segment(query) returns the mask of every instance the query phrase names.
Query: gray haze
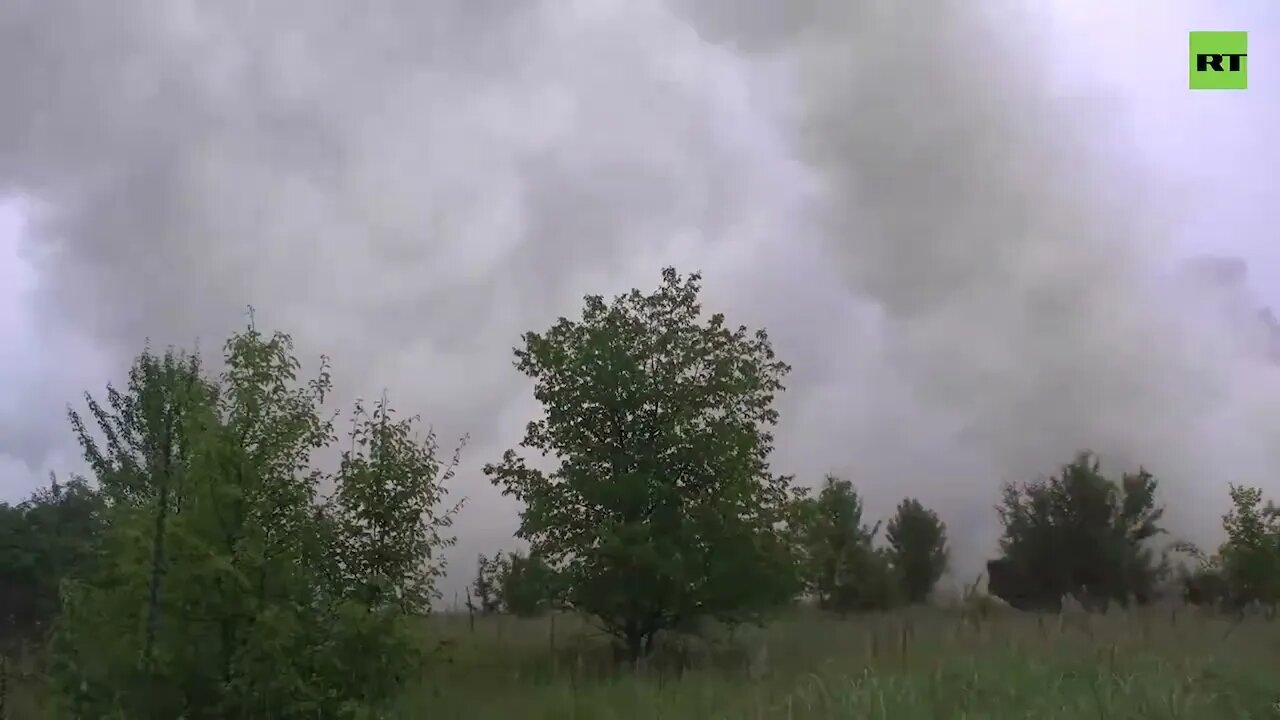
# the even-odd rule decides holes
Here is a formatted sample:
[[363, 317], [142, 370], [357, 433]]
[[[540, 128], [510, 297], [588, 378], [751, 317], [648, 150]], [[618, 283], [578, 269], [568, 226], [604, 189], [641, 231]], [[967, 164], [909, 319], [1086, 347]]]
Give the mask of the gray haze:
[[477, 469], [514, 443], [536, 409], [527, 383], [509, 365], [517, 336], [577, 310], [582, 294], [654, 286], [663, 263], [706, 271], [707, 301], [736, 322], [767, 326], [795, 372], [784, 400], [776, 467], [812, 483], [829, 470], [854, 478], [879, 513], [910, 492], [938, 508], [950, 525], [961, 573], [973, 573], [996, 535], [992, 506], [999, 482], [1051, 471], [1080, 447], [1094, 447], [1114, 466], [1142, 462], [1164, 479], [1176, 533], [1195, 540], [1213, 539], [1227, 480], [1278, 489], [1280, 385], [1255, 326], [1247, 285], [1172, 274], [1177, 217], [1170, 208], [1191, 198], [1106, 143], [1126, 143], [1104, 98], [1050, 93], [1049, 60], [1039, 44], [1048, 20], [1006, 4], [739, 0], [462, 0], [277, 3], [242, 0], [0, 0], [0, 189], [23, 195], [30, 215], [23, 252], [35, 271], [36, 370], [19, 379], [0, 418], [0, 452], [37, 467], [70, 454], [62, 403], [118, 374], [143, 342], [215, 345], [255, 306], [259, 324], [293, 332], [304, 358], [330, 353], [343, 400], [388, 390], [398, 406], [432, 421], [444, 439], [471, 434], [454, 496], [468, 496], [450, 589], [466, 580], [474, 553], [509, 545], [515, 509], [484, 481]]

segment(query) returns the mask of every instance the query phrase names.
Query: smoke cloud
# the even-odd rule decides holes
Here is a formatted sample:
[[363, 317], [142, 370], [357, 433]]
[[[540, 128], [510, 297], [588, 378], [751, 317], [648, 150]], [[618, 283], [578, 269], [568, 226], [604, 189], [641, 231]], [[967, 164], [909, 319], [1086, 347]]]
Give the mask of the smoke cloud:
[[999, 483], [1052, 471], [1078, 448], [1095, 448], [1114, 471], [1142, 462], [1164, 480], [1175, 532], [1192, 540], [1212, 540], [1228, 480], [1276, 489], [1280, 388], [1251, 314], [1223, 308], [1258, 304], [1241, 289], [1168, 273], [1175, 247], [1174, 188], [1124, 154], [1107, 151], [1117, 110], [1100, 98], [1055, 96], [1051, 62], [1041, 48], [1050, 15], [983, 4], [736, 0], [447, 0], [290, 3], [175, 0], [9, 0], [0, 7], [0, 185], [29, 198], [22, 253], [36, 280], [27, 297], [34, 378], [20, 408], [5, 407], [0, 452], [36, 468], [68, 456], [61, 404], [119, 373], [143, 342], [210, 345], [243, 323], [250, 303], [260, 324], [292, 332], [304, 358], [330, 353], [343, 397], [388, 392], [401, 410], [421, 412], [445, 439], [471, 434], [454, 494], [468, 496], [450, 587], [464, 583], [474, 554], [509, 545], [515, 509], [483, 481], [478, 467], [514, 443], [537, 408], [509, 356], [520, 334], [578, 310], [581, 294], [653, 286], [664, 263], [706, 271], [707, 301], [737, 322], [767, 326], [794, 372], [783, 406], [776, 468], [812, 483], [829, 470], [853, 478], [880, 514], [909, 493], [938, 508], [951, 527], [959, 573], [975, 573], [997, 534], [992, 506]]

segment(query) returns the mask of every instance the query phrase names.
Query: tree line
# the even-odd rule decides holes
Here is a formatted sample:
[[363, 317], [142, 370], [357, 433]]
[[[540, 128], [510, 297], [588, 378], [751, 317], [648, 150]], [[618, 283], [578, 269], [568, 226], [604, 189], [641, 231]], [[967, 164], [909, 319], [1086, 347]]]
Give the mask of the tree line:
[[[386, 397], [339, 416], [320, 409], [332, 389], [327, 360], [304, 381], [288, 334], [263, 334], [251, 324], [224, 345], [224, 369], [215, 375], [184, 351], [141, 352], [121, 389], [111, 385], [68, 415], [93, 477], [56, 480], [23, 503], [0, 506], [0, 667], [21, 667], [36, 647], [57, 712], [73, 718], [370, 718], [384, 713], [400, 686], [431, 661], [433, 649], [421, 640], [421, 618], [432, 611], [460, 503], [449, 503], [446, 491], [462, 448], [446, 453], [416, 417], [398, 417]], [[666, 269], [656, 291], [586, 297], [581, 316], [523, 336], [514, 351], [514, 367], [530, 378], [543, 411], [529, 423], [520, 444], [483, 468], [490, 482], [522, 503], [517, 537], [528, 549], [480, 558], [467, 602], [475, 611], [531, 615], [556, 610], [586, 614], [616, 638], [620, 654], [632, 661], [651, 651], [661, 633], [692, 631], [705, 621], [759, 622], [802, 599], [841, 616], [926, 602], [949, 565], [946, 529], [936, 513], [916, 498], [905, 498], [885, 524], [865, 520], [862, 499], [851, 480], [829, 476], [813, 491], [770, 468], [776, 399], [791, 368], [776, 356], [766, 331], [730, 326], [722, 314], [705, 314], [699, 301], [701, 275]], [[1004, 535], [988, 569], [990, 592], [1018, 609], [1054, 610], [1069, 593], [1093, 607], [1150, 603], [1170, 593], [1227, 610], [1280, 600], [1280, 513], [1255, 488], [1230, 487], [1233, 509], [1223, 520], [1225, 542], [1213, 553], [1159, 540], [1164, 534], [1157, 479], [1144, 469], [1108, 478], [1094, 455], [1082, 453], [1049, 477], [1005, 485], [997, 505]], [[326, 447], [339, 450], [336, 467], [321, 467], [311, 458]]]

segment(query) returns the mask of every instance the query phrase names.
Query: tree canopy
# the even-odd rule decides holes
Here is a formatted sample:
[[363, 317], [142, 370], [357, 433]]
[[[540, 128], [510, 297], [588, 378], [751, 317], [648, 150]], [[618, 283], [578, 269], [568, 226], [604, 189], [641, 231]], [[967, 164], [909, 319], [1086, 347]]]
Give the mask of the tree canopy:
[[1165, 568], [1149, 542], [1165, 531], [1159, 524], [1164, 510], [1156, 504], [1158, 480], [1142, 468], [1113, 481], [1102, 474], [1099, 458], [1086, 451], [1064, 466], [1057, 475], [1044, 479], [1006, 485], [998, 512], [1004, 531], [1000, 541], [1001, 557], [989, 565], [991, 591], [1018, 607], [1056, 607], [1064, 594], [1071, 593], [1090, 603], [1145, 601], [1153, 595]]
[[[310, 464], [313, 453], [334, 443], [333, 419], [319, 409], [331, 385], [326, 361], [312, 380], [301, 382], [288, 335], [265, 336], [251, 327], [227, 341], [223, 374], [208, 377], [197, 358], [174, 350], [158, 356], [146, 351], [134, 362], [126, 389], [107, 388], [105, 405], [86, 395], [94, 433], [75, 411], [70, 416], [105, 502], [101, 562], [65, 583], [62, 613], [54, 640], [53, 677], [70, 714], [81, 717], [221, 717], [347, 718], [382, 708], [418, 661], [421, 650], [410, 623], [429, 608], [453, 509], [440, 506], [450, 466], [438, 461], [434, 437], [415, 437], [412, 419], [395, 420], [385, 399], [369, 413], [357, 403], [339, 468], [332, 474]], [[336, 488], [330, 497], [321, 496], [322, 485]]]
[[947, 568], [949, 555], [945, 525], [935, 512], [925, 507], [916, 498], [907, 498], [900, 503], [895, 514], [887, 523], [886, 536], [890, 549], [889, 556], [893, 566], [902, 583], [904, 599], [912, 603], [921, 603], [927, 600], [932, 590]]
[[803, 491], [796, 495], [791, 513], [807, 590], [822, 608], [843, 612], [883, 609], [893, 606], [899, 595], [899, 588], [888, 554], [873, 545], [881, 524], [865, 525], [862, 499], [850, 481], [828, 475], [816, 496]]
[[537, 469], [513, 449], [484, 470], [494, 483], [524, 503], [518, 535], [561, 576], [568, 604], [595, 617], [623, 642], [632, 658], [640, 654], [657, 632], [707, 616], [733, 621], [758, 617], [761, 612], [786, 601], [794, 593], [794, 564], [780, 528], [786, 510], [788, 479], [771, 473], [768, 460], [778, 415], [772, 404], [790, 367], [776, 358], [766, 332], [729, 327], [721, 313], [702, 317], [699, 274], [682, 275], [667, 267], [660, 288], [646, 295], [637, 290], [607, 302], [601, 296], [587, 296], [580, 320], [561, 319], [544, 333], [528, 332], [515, 352], [515, 367], [534, 380], [534, 396], [543, 404], [543, 416], [529, 423], [521, 448], [554, 458], [554, 469]]

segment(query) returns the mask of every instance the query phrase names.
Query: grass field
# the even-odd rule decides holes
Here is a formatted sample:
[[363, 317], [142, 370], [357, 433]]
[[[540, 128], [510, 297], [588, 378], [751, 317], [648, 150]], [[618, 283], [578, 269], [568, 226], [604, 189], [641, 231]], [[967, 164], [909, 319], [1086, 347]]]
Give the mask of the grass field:
[[[608, 640], [581, 620], [568, 616], [527, 620], [505, 617], [477, 617], [473, 628], [466, 615], [440, 614], [429, 620], [423, 636], [439, 657], [402, 700], [397, 718], [443, 720], [560, 720], [770, 718], [917, 720], [1178, 718], [1188, 720], [1280, 719], [1280, 622], [1249, 618], [1239, 622], [1190, 608], [1139, 611], [1091, 616], [1040, 616], [1007, 611], [978, 621], [947, 610], [921, 609], [876, 616], [855, 616], [844, 620], [811, 612], [797, 612], [763, 629], [715, 630], [702, 639], [667, 643], [649, 664], [633, 670], [615, 663]], [[28, 687], [10, 697], [10, 719], [38, 718]]]
[[401, 717], [476, 720], [521, 718], [564, 719], [860, 718], [898, 720], [1011, 718], [1183, 718], [1190, 720], [1280, 718], [1280, 623], [1255, 618], [1237, 622], [1183, 608], [1081, 617], [1028, 615], [1010, 611], [976, 622], [948, 612], [927, 609], [842, 619], [801, 612], [761, 630], [741, 631], [731, 640], [721, 631], [708, 640], [688, 643], [693, 667], [682, 673], [670, 647], [650, 666], [622, 673], [612, 661], [608, 643], [584, 623], [562, 616], [556, 619], [479, 618], [472, 631], [465, 616], [442, 615], [432, 620], [433, 642], [445, 641], [453, 661], [436, 667], [406, 699]]

